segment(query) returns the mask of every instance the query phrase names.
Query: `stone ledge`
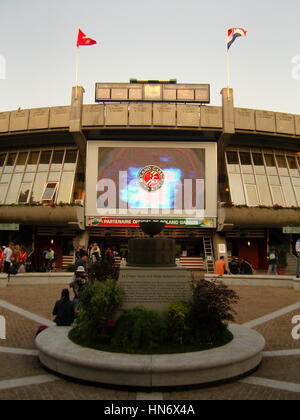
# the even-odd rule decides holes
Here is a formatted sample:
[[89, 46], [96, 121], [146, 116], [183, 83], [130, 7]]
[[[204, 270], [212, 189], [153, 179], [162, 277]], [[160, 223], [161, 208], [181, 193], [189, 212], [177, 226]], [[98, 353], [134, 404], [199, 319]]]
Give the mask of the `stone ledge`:
[[33, 285], [54, 284], [58, 284], [67, 285], [69, 280], [72, 276], [73, 273], [58, 272], [56, 273], [26, 273], [14, 275], [9, 275], [9, 282], [7, 275], [0, 275], [0, 287], [6, 287], [8, 284], [13, 285]]
[[293, 276], [283, 276], [279, 275], [275, 276], [261, 275], [226, 275], [220, 276], [213, 274], [205, 274], [205, 280], [218, 280], [223, 282], [224, 284], [232, 286], [254, 286], [271, 287], [290, 288], [299, 291], [300, 289], [300, 279]]
[[70, 328], [55, 327], [44, 331], [36, 338], [36, 344], [39, 351], [39, 359], [44, 366], [53, 371], [71, 378], [97, 383], [125, 387], [166, 388], [201, 385], [232, 380], [241, 376], [245, 376], [258, 367], [262, 360], [262, 353], [265, 346], [265, 340], [258, 332], [238, 325], [231, 325], [230, 329], [235, 338], [232, 342], [220, 348], [199, 352], [181, 354], [159, 355], [133, 355], [104, 352], [81, 347], [69, 340], [68, 335]]

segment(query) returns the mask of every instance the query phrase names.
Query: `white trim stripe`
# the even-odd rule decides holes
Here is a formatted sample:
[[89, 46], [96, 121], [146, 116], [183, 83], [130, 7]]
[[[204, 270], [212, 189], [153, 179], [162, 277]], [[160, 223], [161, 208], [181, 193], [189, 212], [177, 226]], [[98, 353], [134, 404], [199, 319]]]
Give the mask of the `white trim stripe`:
[[300, 384], [287, 382], [272, 380], [264, 378], [256, 377], [251, 377], [243, 379], [240, 382], [252, 385], [260, 386], [270, 388], [276, 389], [289, 392], [300, 393]]
[[257, 319], [244, 324], [242, 325], [249, 328], [253, 328], [260, 325], [265, 323], [282, 316], [294, 311], [300, 309], [300, 304], [299, 302], [297, 303], [287, 307], [283, 308], [282, 309]]
[[0, 391], [15, 388], [27, 386], [38, 385], [48, 383], [58, 380], [60, 379], [52, 375], [39, 375], [41, 376], [28, 377], [13, 379], [0, 381]]
[[1, 300], [0, 301], [0, 307], [1, 307], [8, 310], [18, 314], [39, 324], [44, 325], [48, 327], [52, 327], [56, 325], [53, 322], [48, 319], [41, 317], [30, 312], [22, 309], [5, 301]]
[[263, 352], [263, 357], [267, 357], [265, 358], [272, 357], [283, 357], [296, 356], [300, 356], [300, 349], [290, 349], [292, 350], [287, 350], [269, 351]]
[[162, 402], [163, 398], [163, 393], [158, 392], [154, 393], [148, 393], [138, 392], [137, 395], [136, 400], [142, 401], [145, 400], [161, 400]]
[[6, 347], [0, 346], [0, 353], [9, 354], [19, 355], [28, 356], [38, 356], [38, 351], [36, 350], [24, 349], [20, 348], [16, 348]]

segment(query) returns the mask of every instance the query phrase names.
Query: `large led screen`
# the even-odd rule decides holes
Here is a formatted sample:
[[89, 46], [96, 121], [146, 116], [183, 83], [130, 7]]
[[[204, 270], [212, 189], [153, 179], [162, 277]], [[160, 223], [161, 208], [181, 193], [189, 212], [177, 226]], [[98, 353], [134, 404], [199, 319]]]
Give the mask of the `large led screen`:
[[172, 214], [177, 216], [204, 217], [205, 204], [206, 148], [168, 148], [156, 147], [152, 148], [134, 147], [99, 147], [97, 161], [97, 214], [102, 215], [155, 215]]

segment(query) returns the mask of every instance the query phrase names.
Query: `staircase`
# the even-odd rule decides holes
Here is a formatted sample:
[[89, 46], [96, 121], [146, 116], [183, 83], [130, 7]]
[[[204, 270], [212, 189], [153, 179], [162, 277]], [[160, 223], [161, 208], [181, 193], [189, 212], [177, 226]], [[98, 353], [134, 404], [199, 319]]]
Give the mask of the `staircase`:
[[207, 273], [214, 273], [214, 255], [213, 250], [212, 241], [211, 237], [203, 237], [204, 250], [205, 256]]
[[297, 265], [297, 258], [294, 254], [290, 253], [288, 253], [287, 256], [287, 260], [286, 275], [291, 275], [295, 276], [296, 275]]

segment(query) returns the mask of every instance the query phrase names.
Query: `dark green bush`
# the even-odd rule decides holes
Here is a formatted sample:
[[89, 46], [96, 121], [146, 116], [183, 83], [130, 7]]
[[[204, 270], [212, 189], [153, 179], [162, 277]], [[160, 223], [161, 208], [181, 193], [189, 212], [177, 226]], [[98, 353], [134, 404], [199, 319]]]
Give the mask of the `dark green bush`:
[[128, 353], [136, 353], [143, 352], [141, 353], [156, 351], [160, 346], [164, 344], [167, 334], [167, 323], [166, 318], [154, 311], [143, 308], [136, 308], [129, 311], [119, 318], [112, 341], [113, 345], [121, 348]]
[[239, 299], [238, 295], [221, 282], [214, 282], [202, 280], [194, 284], [193, 299], [191, 307], [191, 316], [190, 320], [192, 329], [194, 333], [194, 340], [210, 343], [217, 343], [221, 340], [227, 329], [227, 322], [233, 322], [235, 312], [232, 307]]

